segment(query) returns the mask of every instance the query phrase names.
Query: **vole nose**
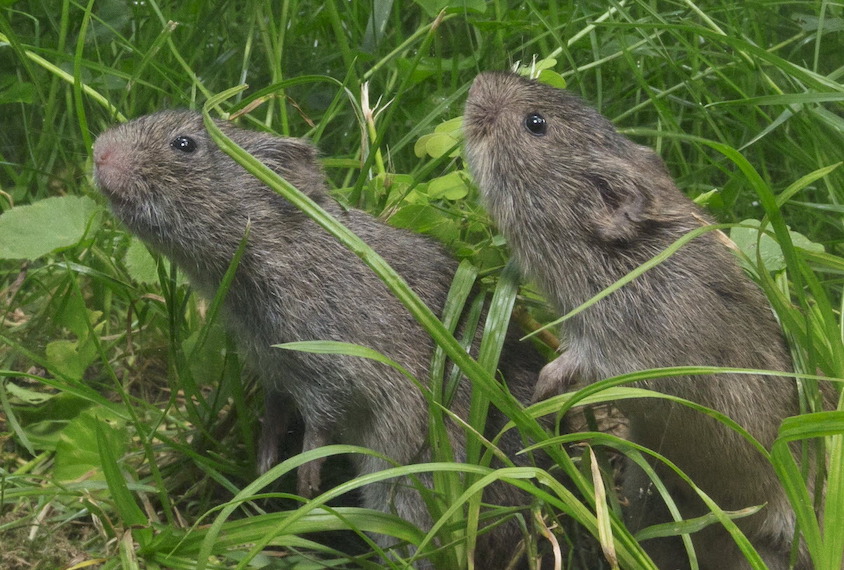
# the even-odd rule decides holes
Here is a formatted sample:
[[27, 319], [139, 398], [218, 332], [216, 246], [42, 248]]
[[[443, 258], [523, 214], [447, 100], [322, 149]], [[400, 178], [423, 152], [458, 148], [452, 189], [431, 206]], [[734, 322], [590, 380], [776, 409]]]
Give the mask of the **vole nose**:
[[112, 150], [108, 148], [102, 148], [96, 145], [95, 144], [93, 151], [93, 156], [94, 162], [96, 166], [101, 167], [104, 163], [108, 162], [112, 154]]

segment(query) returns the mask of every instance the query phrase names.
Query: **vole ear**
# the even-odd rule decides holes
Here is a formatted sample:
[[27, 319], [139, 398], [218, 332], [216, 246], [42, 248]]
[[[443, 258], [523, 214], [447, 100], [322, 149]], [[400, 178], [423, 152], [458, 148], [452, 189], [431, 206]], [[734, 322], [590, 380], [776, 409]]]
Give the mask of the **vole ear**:
[[322, 169], [318, 162], [318, 150], [311, 144], [303, 139], [265, 135], [261, 135], [257, 137], [250, 133], [251, 137], [243, 141], [242, 146], [272, 170], [312, 198], [319, 201], [325, 193], [325, 181]]
[[305, 141], [299, 139], [266, 135], [262, 135], [261, 137], [251, 141], [243, 147], [263, 162], [269, 167], [280, 174], [284, 175], [288, 172], [298, 168], [314, 165], [318, 156], [315, 148]]
[[589, 178], [600, 197], [602, 205], [597, 214], [595, 221], [595, 230], [598, 237], [606, 242], [621, 242], [633, 240], [638, 234], [643, 223], [653, 218], [653, 214], [655, 210], [655, 201], [648, 191], [639, 186], [636, 180], [626, 177], [610, 180], [598, 175], [591, 175]]
[[625, 159], [615, 164], [608, 163], [607, 175], [591, 174], [589, 178], [604, 205], [595, 218], [595, 230], [598, 237], [606, 242], [622, 242], [634, 240], [642, 231], [645, 225], [666, 222], [683, 217], [683, 206], [672, 205], [673, 201], [660, 198], [678, 192], [662, 159], [650, 148], [632, 144], [625, 151]]

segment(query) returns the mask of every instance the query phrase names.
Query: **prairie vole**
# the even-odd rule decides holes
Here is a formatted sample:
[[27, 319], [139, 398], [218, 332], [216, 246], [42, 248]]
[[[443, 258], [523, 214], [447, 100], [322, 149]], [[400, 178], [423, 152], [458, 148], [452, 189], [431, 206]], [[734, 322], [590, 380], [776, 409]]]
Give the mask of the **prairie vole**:
[[[346, 356], [310, 354], [273, 348], [275, 344], [303, 340], [332, 340], [360, 344], [374, 349], [402, 365], [421, 382], [427, 382], [434, 343], [399, 301], [364, 263], [303, 213], [252, 176], [213, 143], [198, 112], [167, 111], [137, 119], [101, 134], [94, 147], [95, 178], [117, 218], [150, 246], [175, 261], [202, 295], [213, 297], [249, 226], [248, 241], [225, 299], [225, 319], [247, 360], [261, 377], [268, 396], [259, 455], [262, 470], [273, 464], [287, 405], [292, 399], [305, 421], [305, 450], [331, 442], [354, 444], [373, 449], [400, 464], [428, 461], [428, 405], [420, 390], [395, 369], [371, 360]], [[218, 122], [228, 136], [321, 205], [382, 255], [435, 312], [442, 310], [457, 264], [440, 245], [425, 237], [390, 227], [358, 209], [346, 210], [329, 197], [315, 148], [305, 141], [244, 130]], [[407, 480], [390, 486], [369, 485], [362, 490], [364, 506], [395, 514], [423, 528], [430, 525], [427, 507]], [[529, 345], [517, 344], [516, 335], [506, 344], [499, 368], [514, 396], [528, 402], [543, 360]], [[517, 524], [506, 524], [480, 539], [477, 562], [491, 568], [505, 563], [518, 536]], [[501, 484], [489, 488], [484, 500], [503, 505], [521, 505], [526, 499], [516, 488]], [[299, 491], [306, 496], [319, 486], [319, 463], [312, 462], [299, 471]], [[471, 388], [464, 379], [458, 386], [450, 408], [463, 419], [468, 416]], [[391, 465], [370, 455], [353, 457], [358, 474], [374, 473]], [[463, 460], [465, 439], [462, 430], [451, 422], [450, 434], [457, 462]], [[496, 431], [506, 418], [493, 409], [487, 426]], [[503, 443], [510, 456], [521, 446], [516, 436]]]
[[[708, 222], [708, 216], [677, 189], [656, 153], [619, 135], [609, 121], [572, 94], [511, 73], [483, 73], [475, 79], [466, 104], [464, 126], [467, 159], [489, 213], [509, 243], [513, 257], [525, 275], [534, 280], [560, 314], [565, 314], [659, 253], [682, 236]], [[537, 400], [563, 391], [576, 381], [591, 382], [629, 372], [667, 366], [704, 365], [783, 371], [792, 371], [791, 359], [781, 331], [762, 292], [744, 273], [718, 232], [707, 232], [688, 243], [671, 257], [564, 323], [568, 349], [543, 370], [535, 395]], [[676, 463], [724, 509], [734, 510], [766, 504], [760, 513], [736, 521], [771, 568], [786, 568], [795, 528], [795, 517], [770, 463], [745, 440], [713, 419], [686, 407], [651, 398], [618, 402], [630, 422], [631, 438]], [[685, 398], [722, 412], [740, 424], [765, 446], [771, 447], [782, 419], [800, 413], [795, 380], [784, 376], [718, 374], [642, 381], [642, 387]], [[692, 535], [701, 568], [744, 568], [747, 564], [731, 537], [717, 524]], [[631, 468], [624, 490], [633, 503], [627, 515], [633, 530], [670, 519], [658, 495], [651, 495], [645, 474]], [[686, 519], [708, 512], [697, 496], [669, 469], [659, 471]], [[687, 567], [688, 561], [679, 539], [643, 542], [659, 568]], [[798, 566], [809, 567], [804, 552]]]

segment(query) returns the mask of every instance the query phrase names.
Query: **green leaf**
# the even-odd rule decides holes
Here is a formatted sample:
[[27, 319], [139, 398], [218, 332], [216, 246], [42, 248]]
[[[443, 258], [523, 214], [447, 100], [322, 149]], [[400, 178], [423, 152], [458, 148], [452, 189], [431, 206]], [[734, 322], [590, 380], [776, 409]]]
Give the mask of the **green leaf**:
[[[99, 480], [104, 478], [100, 453], [100, 447], [107, 447], [112, 457], [121, 457], [125, 454], [127, 438], [126, 430], [122, 420], [108, 412], [106, 408], [96, 407], [87, 410], [71, 421], [61, 433], [56, 449], [56, 467], [54, 473], [56, 479], [62, 481], [76, 480], [83, 476]], [[98, 430], [102, 430], [102, 437], [98, 439]]]
[[414, 145], [414, 154], [419, 158], [424, 158], [427, 154], [427, 146], [428, 142], [431, 138], [435, 136], [435, 133], [429, 133], [419, 137]]
[[432, 199], [444, 198], [448, 200], [459, 200], [465, 198], [469, 192], [469, 188], [465, 179], [459, 171], [453, 171], [445, 175], [431, 180], [428, 184], [428, 196]]
[[563, 76], [551, 69], [557, 64], [557, 60], [553, 58], [546, 58], [537, 61], [533, 61], [530, 65], [523, 65], [518, 68], [517, 72], [522, 75], [529, 78], [534, 79], [557, 88], [565, 88], [567, 84]]
[[[761, 221], [752, 219], [741, 221], [741, 226], [733, 227], [730, 232], [730, 238], [749, 259], [757, 260], [757, 244], [762, 263], [767, 271], [776, 272], [786, 268], [785, 257], [779, 244], [770, 234], [760, 232]], [[789, 234], [794, 245], [805, 250], [816, 253], [824, 253], [824, 245], [813, 242], [803, 235], [789, 229]]]
[[462, 116], [458, 116], [443, 122], [436, 126], [434, 130], [435, 133], [445, 133], [454, 136], [456, 139], [458, 135], [462, 130], [463, 118]]
[[[144, 527], [149, 523], [148, 519], [135, 501], [127, 485], [126, 480], [118, 465], [118, 460], [125, 451], [125, 432], [115, 432], [107, 421], [95, 424], [95, 434], [96, 448], [100, 465], [116, 508], [121, 518], [123, 525], [127, 527], [133, 526]], [[142, 528], [135, 531], [135, 535], [141, 546], [146, 545], [151, 538], [151, 533], [149, 529]]]
[[33, 102], [36, 91], [33, 83], [23, 82], [19, 82], [16, 77], [14, 80], [8, 83], [0, 93], [0, 104], [19, 103], [30, 104]]
[[88, 336], [90, 327], [96, 325], [103, 315], [102, 311], [91, 310], [86, 306], [85, 301], [80, 295], [67, 295], [63, 300], [63, 302], [52, 315], [52, 322], [58, 326], [65, 327], [74, 334], [77, 338], [84, 338]]
[[432, 133], [422, 135], [416, 142], [414, 146], [414, 153], [419, 158], [424, 158], [427, 154], [434, 158], [439, 158], [450, 151], [449, 157], [454, 157], [459, 156], [461, 150], [457, 146], [462, 137], [462, 128], [463, 116], [458, 116], [443, 122], [437, 125]]
[[[93, 405], [90, 401], [67, 393], [62, 392], [54, 395], [44, 394], [50, 398], [42, 405], [15, 406], [18, 417], [28, 438], [36, 449], [43, 450], [55, 450], [62, 432], [71, 420], [78, 416]], [[13, 382], [9, 382], [5, 385], [8, 392], [12, 393]]]
[[13, 382], [8, 382], [5, 386], [5, 388], [11, 396], [20, 402], [31, 405], [39, 405], [44, 403], [53, 398], [55, 394], [48, 393], [43, 391], [33, 390], [20, 386]]
[[46, 347], [46, 356], [50, 368], [70, 378], [81, 379], [88, 368], [98, 356], [95, 343], [84, 340], [73, 341], [61, 339], [48, 343]]
[[455, 157], [459, 155], [458, 139], [449, 132], [435, 132], [421, 136], [414, 145], [414, 151], [417, 157], [422, 158], [428, 155], [434, 158], [439, 158], [448, 153], [450, 157]]
[[[195, 381], [202, 385], [211, 385], [224, 373], [227, 354], [226, 335], [225, 329], [220, 322], [216, 320], [195, 331], [182, 342], [183, 353], [187, 355], [197, 355], [201, 354], [201, 358], [190, 358], [187, 364]], [[197, 352], [197, 343], [201, 343], [201, 352]]]
[[391, 225], [412, 230], [418, 233], [423, 233], [435, 236], [443, 241], [447, 242], [456, 237], [457, 232], [452, 219], [437, 208], [426, 203], [424, 204], [408, 204], [400, 209], [387, 220]]
[[333, 354], [359, 357], [373, 360], [387, 365], [392, 367], [408, 377], [414, 377], [403, 366], [377, 351], [368, 347], [357, 344], [338, 341], [317, 340], [319, 341], [297, 341], [274, 345], [274, 348], [317, 354]]
[[719, 193], [719, 189], [713, 189], [706, 192], [700, 194], [693, 199], [694, 202], [699, 205], [706, 206], [710, 204], [713, 200]]
[[567, 85], [565, 78], [561, 74], [549, 69], [545, 69], [540, 72], [537, 80], [556, 88], [565, 89]]
[[96, 215], [101, 211], [100, 206], [90, 198], [78, 196], [64, 196], [44, 199], [30, 205], [17, 206], [0, 215], [0, 258], [33, 260], [57, 250], [74, 246], [83, 238], [90, 229], [95, 229], [97, 225]]
[[133, 237], [127, 250], [124, 257], [124, 263], [131, 278], [137, 283], [150, 284], [157, 284], [159, 280], [156, 260], [151, 254], [145, 245], [139, 240]]
[[[822, 550], [821, 530], [812, 507], [813, 503], [803, 479], [803, 475], [794, 458], [791, 446], [793, 442], [821, 437], [834, 436], [836, 459], [840, 459], [840, 437], [844, 432], [844, 412], [819, 412], [787, 418], [781, 424], [778, 436], [771, 447], [772, 463], [787, 495], [797, 517], [799, 527], [813, 560], [817, 562], [819, 568], [827, 568], [840, 567], [840, 541], [837, 550], [838, 564], [827, 565], [820, 563], [824, 554]], [[830, 514], [832, 509], [840, 513], [842, 503], [840, 499], [839, 486], [832, 483], [840, 481], [840, 462], [830, 465], [830, 485], [826, 501], [834, 500], [826, 505], [826, 513]], [[831, 531], [840, 539], [840, 530], [833, 527]], [[825, 532], [826, 538], [830, 534]]]

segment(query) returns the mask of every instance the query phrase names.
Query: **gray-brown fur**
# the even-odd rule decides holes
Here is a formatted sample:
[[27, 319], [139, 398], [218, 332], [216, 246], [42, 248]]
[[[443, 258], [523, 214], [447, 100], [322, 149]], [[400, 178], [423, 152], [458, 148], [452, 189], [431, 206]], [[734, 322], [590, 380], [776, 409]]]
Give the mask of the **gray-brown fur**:
[[[656, 153], [618, 134], [609, 121], [572, 94], [510, 73], [484, 73], [476, 78], [467, 101], [464, 122], [467, 158], [487, 209], [507, 240], [518, 265], [544, 292], [560, 314], [567, 313], [708, 220], [707, 216], [677, 189]], [[544, 369], [534, 397], [539, 399], [565, 391], [574, 381], [592, 382], [632, 371], [679, 365], [707, 365], [788, 371], [793, 367], [780, 329], [762, 292], [750, 281], [715, 231], [694, 239], [667, 260], [565, 323], [568, 350]], [[793, 513], [769, 463], [741, 437], [701, 413], [656, 398], [618, 402], [629, 419], [632, 439], [672, 460], [723, 508], [732, 510], [768, 503], [759, 514], [737, 521], [771, 568], [786, 568], [795, 525]], [[783, 418], [799, 413], [796, 381], [785, 377], [726, 374], [642, 381], [640, 386], [685, 398], [727, 414], [769, 448]], [[717, 525], [693, 536], [701, 568], [745, 568], [747, 563], [723, 528]], [[668, 520], [658, 495], [647, 498], [648, 482], [644, 474], [632, 468], [624, 489], [633, 503], [628, 518], [633, 529]], [[659, 568], [687, 567], [687, 557], [678, 540], [644, 542]], [[686, 518], [707, 512], [685, 484], [660, 469]], [[536, 112], [545, 119], [545, 134], [533, 134], [526, 126], [526, 117]], [[798, 567], [809, 567], [804, 555]]]
[[[252, 367], [261, 375], [268, 396], [259, 453], [261, 471], [275, 463], [277, 445], [284, 432], [292, 401], [304, 417], [306, 450], [331, 442], [354, 444], [373, 449], [402, 464], [425, 461], [430, 455], [426, 447], [429, 409], [421, 392], [396, 370], [371, 360], [337, 355], [320, 355], [270, 348], [275, 344], [304, 340], [342, 341], [369, 346], [401, 364], [418, 379], [426, 381], [434, 343], [409, 313], [363, 262], [296, 208], [253, 177], [215, 145], [203, 127], [201, 115], [185, 111], [170, 111], [144, 117], [112, 129], [99, 136], [94, 148], [95, 177], [118, 219], [148, 244], [177, 263], [203, 295], [213, 296], [249, 226], [248, 243], [225, 301], [225, 319]], [[329, 197], [314, 147], [307, 142], [238, 129], [220, 121], [224, 133], [308, 195], [357, 234], [389, 262], [436, 313], [442, 309], [457, 263], [431, 239], [387, 226], [364, 212], [343, 209]], [[390, 487], [371, 485], [363, 489], [363, 504], [368, 507], [393, 512], [423, 528], [431, 524], [425, 505], [405, 481]], [[506, 344], [500, 367], [514, 395], [527, 402], [543, 363], [539, 355], [512, 338]], [[479, 544], [478, 560], [492, 568], [504, 562], [518, 538], [515, 525], [508, 525]], [[299, 491], [306, 496], [319, 487], [319, 462], [312, 462], [299, 471]], [[525, 499], [515, 488], [503, 485], [490, 489], [488, 499], [499, 504], [522, 504]], [[460, 383], [451, 409], [466, 418], [470, 399], [468, 383]], [[358, 474], [372, 473], [390, 466], [370, 456], [354, 456]], [[461, 430], [451, 425], [456, 458], [463, 459], [464, 439]], [[197, 148], [185, 153], [170, 143], [189, 136]], [[501, 427], [506, 418], [493, 410], [491, 428]], [[515, 436], [506, 443], [511, 454], [520, 446]]]

